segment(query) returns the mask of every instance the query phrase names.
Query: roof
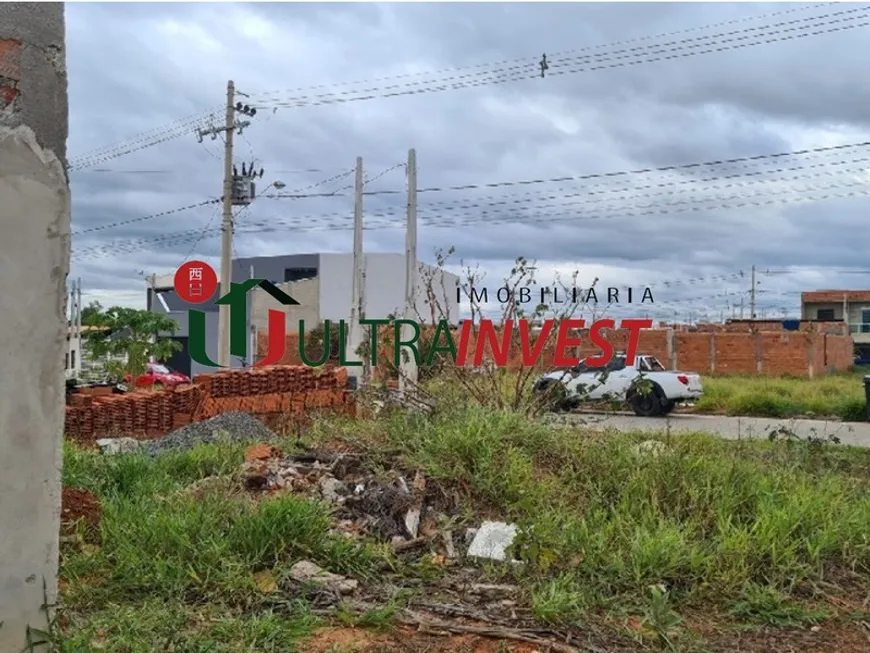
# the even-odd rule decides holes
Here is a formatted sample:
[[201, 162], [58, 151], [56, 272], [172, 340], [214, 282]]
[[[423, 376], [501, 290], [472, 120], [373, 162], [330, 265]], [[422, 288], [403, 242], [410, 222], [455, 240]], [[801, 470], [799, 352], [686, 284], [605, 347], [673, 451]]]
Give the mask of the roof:
[[[97, 327], [93, 326], [83, 325], [81, 328], [82, 335], [83, 334], [96, 331], [109, 331], [109, 329], [104, 327]], [[75, 333], [75, 327], [71, 325], [68, 325], [68, 335], [71, 335]]]
[[808, 303], [842, 303], [844, 300], [848, 302], [866, 302], [870, 303], [870, 290], [820, 290], [801, 292], [801, 302], [805, 304]]

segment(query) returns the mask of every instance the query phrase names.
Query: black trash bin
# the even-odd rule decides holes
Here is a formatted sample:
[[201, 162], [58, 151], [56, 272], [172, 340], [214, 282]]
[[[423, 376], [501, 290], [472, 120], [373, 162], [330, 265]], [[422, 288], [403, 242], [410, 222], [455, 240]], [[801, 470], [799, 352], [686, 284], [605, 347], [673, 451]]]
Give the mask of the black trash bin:
[[865, 408], [867, 415], [868, 422], [870, 419], [870, 375], [865, 375], [864, 378], [865, 400]]

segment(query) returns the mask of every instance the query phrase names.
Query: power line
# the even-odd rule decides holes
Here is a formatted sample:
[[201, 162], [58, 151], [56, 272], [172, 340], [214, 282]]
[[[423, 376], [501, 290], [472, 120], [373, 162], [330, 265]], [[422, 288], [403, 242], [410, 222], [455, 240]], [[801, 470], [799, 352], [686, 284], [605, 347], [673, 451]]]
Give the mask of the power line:
[[195, 239], [190, 250], [178, 267], [187, 262], [194, 253], [199, 245], [209, 232], [214, 221], [220, 214], [220, 207], [216, 207], [208, 221], [201, 230], [199, 237]]
[[[756, 15], [674, 31], [591, 46], [554, 52], [550, 56], [557, 57], [577, 53], [603, 49], [662, 38], [667, 38], [693, 32], [779, 16], [816, 9], [837, 4], [835, 1], [811, 5], [804, 5], [787, 10]], [[438, 70], [418, 72], [352, 81], [301, 87], [282, 91], [265, 92], [254, 94], [254, 98], [261, 99], [265, 96], [273, 97], [280, 94], [310, 91], [321, 89], [385, 82], [426, 76], [434, 77], [452, 73], [451, 80], [457, 73], [484, 68], [489, 68], [531, 61], [527, 56], [495, 62], [489, 62], [467, 66], [446, 68]]]
[[[682, 168], [729, 165], [736, 162], [744, 164], [740, 167], [751, 171], [725, 175], [718, 175], [615, 188], [591, 186], [592, 190], [556, 195], [557, 192], [568, 190], [564, 187], [553, 190], [533, 190], [510, 194], [481, 196], [475, 199], [462, 199], [432, 202], [420, 207], [421, 213], [445, 208], [456, 209], [488, 208], [493, 206], [536, 202], [548, 199], [560, 199], [655, 189], [672, 188], [672, 190], [613, 197], [619, 200], [707, 191], [764, 184], [830, 176], [843, 176], [849, 173], [866, 173], [866, 167], [854, 167], [858, 164], [870, 162], [870, 157], [862, 157], [817, 163], [808, 165], [784, 166], [770, 170], [758, 170], [748, 165], [749, 161], [761, 165], [770, 165], [779, 162], [780, 157], [807, 154], [803, 151], [697, 164], [687, 164]], [[430, 188], [418, 191], [441, 192], [524, 185], [595, 179], [607, 181], [611, 178], [625, 175], [644, 174], [654, 171], [658, 172], [673, 171], [679, 167], [613, 172], [561, 178]], [[405, 208], [397, 206], [366, 213], [367, 218], [396, 216]], [[832, 172], [825, 170], [810, 173], [766, 178], [760, 176], [813, 170], [820, 168], [840, 168]], [[310, 217], [315, 218], [346, 217], [346, 212], [334, 212]], [[726, 181], [730, 182], [718, 187], [699, 187], [703, 183], [717, 183]], [[270, 199], [296, 198], [300, 196], [278, 195], [264, 195]], [[850, 147], [865, 147], [870, 142], [846, 146], [832, 146], [836, 149]], [[596, 203], [604, 200], [594, 198], [587, 203]], [[390, 191], [397, 194], [402, 191]]]
[[72, 232], [73, 236], [86, 234], [98, 231], [106, 230], [135, 223], [146, 221], [205, 206], [218, 203], [222, 200], [218, 199], [211, 199], [196, 203], [163, 211], [145, 216], [130, 219], [96, 226], [78, 231]]
[[[486, 71], [464, 72], [470, 69], [457, 69], [455, 75], [380, 87], [374, 87], [340, 92], [298, 96], [284, 102], [274, 101], [278, 106], [308, 106], [347, 99], [354, 94], [384, 93], [405, 90], [412, 93], [411, 88], [426, 84], [442, 85], [452, 81], [451, 88], [461, 88], [491, 83], [500, 78], [509, 81], [540, 77], [538, 58], [527, 58], [506, 62], [514, 65], [498, 67], [501, 64], [491, 64]], [[867, 10], [859, 8], [820, 16], [711, 35], [628, 49], [619, 49], [597, 55], [586, 55], [578, 57], [569, 57], [549, 65], [548, 70], [563, 68], [572, 65], [594, 63], [673, 52], [686, 49], [686, 44], [737, 35], [789, 25], [814, 21], [832, 16], [850, 14]], [[550, 61], [564, 54], [568, 54], [573, 51], [550, 54]], [[666, 46], [678, 46], [663, 50], [654, 50]], [[729, 42], [742, 39], [726, 39], [719, 42]], [[702, 47], [703, 42], [688, 47]], [[771, 33], [782, 33], [782, 29]], [[478, 69], [484, 66], [473, 67]]]
[[[796, 197], [754, 202], [725, 202], [710, 206], [690, 206], [675, 210], [665, 209], [655, 209], [644, 211], [619, 211], [609, 215], [590, 215], [578, 216], [573, 213], [560, 215], [524, 216], [521, 221], [514, 218], [452, 221], [422, 219], [423, 224], [430, 227], [449, 228], [515, 223], [524, 224], [545, 224], [567, 223], [595, 219], [611, 219], [625, 217], [639, 217], [691, 211], [706, 211], [724, 209], [744, 208], [748, 206], [765, 207], [781, 204], [796, 204], [838, 198], [870, 195], [870, 189], [838, 193], [829, 193], [819, 196], [809, 196], [803, 193]], [[156, 238], [116, 242], [75, 252], [74, 257], [107, 255], [121, 251], [133, 252], [156, 244], [183, 242], [199, 237], [199, 230], [191, 230], [162, 235]], [[306, 231], [339, 230], [350, 228], [349, 224], [313, 224], [301, 225], [295, 222], [291, 223], [282, 222], [279, 218], [261, 221], [249, 222], [240, 226], [238, 233], [267, 233], [288, 230]], [[369, 223], [364, 227], [368, 230], [396, 228], [404, 228], [399, 223], [373, 224]]]
[[[706, 45], [701, 43], [648, 53], [661, 55], [642, 59], [637, 55], [624, 55], [616, 57], [597, 57], [576, 67], [577, 62], [568, 61], [550, 65], [551, 72], [547, 72], [548, 77], [630, 66], [721, 52], [830, 33], [867, 26], [870, 22], [857, 22], [861, 16], [848, 17], [826, 22], [809, 23], [803, 26], [771, 31], [766, 34], [725, 39], [710, 43], [708, 49], [694, 49]], [[463, 89], [540, 78], [541, 74], [537, 70], [538, 63], [529, 62], [525, 67], [518, 66], [491, 72], [488, 76], [472, 80], [462, 78], [479, 76], [483, 73], [474, 73], [441, 80], [408, 83], [391, 87], [360, 89], [316, 96], [301, 96], [284, 101], [265, 102], [265, 106], [295, 108], [309, 107]], [[870, 6], [835, 13], [822, 17], [870, 11]], [[833, 25], [843, 23], [836, 27], [812, 31], [816, 27]], [[814, 18], [780, 24], [818, 20]], [[617, 60], [610, 63], [590, 64], [609, 60]], [[788, 34], [771, 38], [761, 38], [777, 34]], [[750, 38], [758, 38], [756, 42], [746, 42]], [[424, 83], [434, 84], [430, 86], [416, 87]]]
[[[592, 174], [575, 177], [565, 177], [548, 180], [530, 180], [421, 189], [417, 192], [433, 192], [466, 190], [596, 179], [608, 181], [615, 177], [656, 172], [665, 172], [704, 166], [711, 167], [739, 164], [750, 171], [728, 175], [654, 183], [638, 186], [592, 190], [557, 195], [554, 191], [525, 191], [517, 194], [483, 196], [472, 200], [465, 199], [434, 202], [420, 207], [421, 214], [444, 209], [461, 210], [471, 216], [479, 212], [467, 213], [473, 209], [484, 209], [478, 213], [490, 213], [489, 209], [501, 206], [531, 204], [545, 200], [566, 199], [574, 197], [594, 197], [588, 200], [552, 205], [557, 207], [575, 204], [594, 204], [604, 201], [593, 196], [644, 190], [679, 187], [675, 190], [617, 196], [610, 198], [616, 201], [695, 192], [700, 193], [723, 189], [781, 182], [791, 182], [804, 179], [864, 172], [865, 168], [850, 168], [845, 166], [870, 162], [870, 156], [764, 170], [750, 169], [749, 164], [769, 165], [789, 156], [808, 156], [829, 155], [845, 150], [870, 146], [870, 142], [865, 142], [743, 158], [649, 169]], [[107, 230], [163, 217], [187, 210], [219, 202], [219, 198], [205, 201], [144, 216], [97, 226], [75, 232], [72, 235], [81, 235], [97, 231]], [[267, 198], [298, 199], [332, 197], [339, 195], [335, 191], [322, 193], [263, 195]], [[399, 216], [405, 207], [397, 207], [368, 212], [366, 218]], [[331, 183], [352, 174], [354, 170], [348, 170], [297, 190], [302, 191]], [[306, 216], [305, 220], [316, 219], [320, 220], [335, 217], [346, 218], [346, 212], [333, 212], [314, 216]], [[769, 178], [756, 178], [765, 175], [820, 169], [824, 169], [819, 172]], [[366, 182], [371, 182], [404, 165], [397, 163]], [[702, 183], [730, 181], [730, 183], [717, 187], [698, 187]], [[823, 168], [842, 168], [831, 173]], [[745, 178], [744, 182], [732, 181]]]
[[[168, 124], [137, 135], [121, 142], [92, 150], [70, 160], [69, 170], [79, 170], [175, 139], [192, 131], [204, 121], [218, 112], [223, 106], [174, 121]], [[803, 6], [783, 11], [741, 18], [727, 21], [668, 33], [625, 40], [610, 44], [591, 46], [558, 52], [551, 56], [560, 56], [573, 53], [610, 48], [614, 46], [651, 40], [717, 27], [815, 9], [838, 3], [821, 3], [810, 6]], [[458, 72], [464, 70], [499, 67], [500, 65], [521, 62], [523, 58], [501, 62], [475, 65], [464, 69], [449, 69], [432, 73], [417, 73], [344, 84], [322, 85], [308, 88], [313, 89], [391, 80], [424, 75], [437, 75], [441, 72]], [[835, 15], [863, 11], [861, 8], [801, 20], [758, 27], [753, 30], [760, 30], [775, 26], [815, 20]], [[559, 67], [571, 62], [570, 58], [565, 62], [555, 62], [556, 69], [552, 74], [564, 74], [582, 71], [572, 70], [559, 71]], [[698, 38], [712, 38], [749, 31], [748, 29], [729, 33]], [[647, 63], [654, 60], [634, 62], [635, 63]], [[434, 88], [429, 91], [443, 90], [447, 89]], [[374, 99], [370, 97], [353, 100]], [[595, 60], [602, 61], [602, 55]], [[844, 29], [856, 26], [838, 28]], [[513, 81], [508, 79], [498, 81]]]
[[716, 166], [745, 163], [828, 152], [847, 150], [870, 146], [870, 141], [812, 148], [769, 154], [756, 155], [683, 164], [646, 168], [615, 171], [611, 172], [513, 181], [506, 181], [448, 186], [440, 186], [418, 189], [418, 193], [431, 192], [459, 191], [553, 183], [560, 183], [576, 181], [584, 181], [592, 179], [607, 179], [619, 177], [660, 172], [676, 172]]
[[[427, 187], [418, 189], [417, 193], [455, 192], [507, 187], [573, 182], [593, 180], [608, 180], [613, 178], [656, 173], [686, 171], [696, 169], [730, 165], [759, 163], [766, 166], [775, 160], [787, 157], [807, 156], [812, 157], [821, 154], [828, 154], [846, 150], [870, 147], [870, 141], [860, 142], [775, 153], [666, 166], [557, 177], [442, 186]], [[364, 194], [369, 196], [378, 195], [399, 195], [405, 192], [400, 190], [388, 190], [384, 191], [370, 191]], [[299, 199], [303, 196], [278, 193], [262, 196], [272, 199]], [[652, 184], [648, 187], [659, 187], [671, 185], [696, 183], [710, 180], [687, 180], [680, 182], [667, 182], [659, 184]], [[793, 168], [782, 168], [774, 172], [804, 169], [817, 166], [798, 166]], [[855, 163], [867, 160], [862, 158], [849, 161]], [[838, 165], [848, 161], [842, 160], [829, 165]], [[720, 178], [740, 177], [745, 175], [734, 175]], [[306, 197], [319, 197], [315, 193]], [[520, 194], [527, 194], [533, 191], [528, 191]]]
[[163, 143], [194, 132], [195, 128], [215, 112], [210, 111], [174, 121], [174, 122], [144, 133], [122, 142], [100, 148], [71, 159], [68, 166], [69, 171], [76, 171], [94, 166], [109, 160]]

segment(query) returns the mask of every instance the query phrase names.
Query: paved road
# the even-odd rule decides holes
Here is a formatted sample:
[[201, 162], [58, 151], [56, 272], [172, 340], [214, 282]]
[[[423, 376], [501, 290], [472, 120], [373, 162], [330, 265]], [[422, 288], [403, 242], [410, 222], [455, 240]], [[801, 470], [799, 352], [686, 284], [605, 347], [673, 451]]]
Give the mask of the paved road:
[[808, 437], [825, 437], [833, 435], [839, 438], [842, 444], [864, 447], [870, 447], [870, 423], [846, 423], [830, 421], [801, 419], [777, 419], [750, 417], [733, 417], [680, 414], [672, 415], [668, 418], [642, 418], [629, 413], [609, 414], [607, 413], [573, 413], [571, 419], [587, 424], [591, 427], [610, 428], [621, 431], [636, 431], [659, 432], [666, 431], [669, 425], [671, 433], [705, 432], [729, 439], [764, 439], [771, 431], [785, 426], [802, 439]]

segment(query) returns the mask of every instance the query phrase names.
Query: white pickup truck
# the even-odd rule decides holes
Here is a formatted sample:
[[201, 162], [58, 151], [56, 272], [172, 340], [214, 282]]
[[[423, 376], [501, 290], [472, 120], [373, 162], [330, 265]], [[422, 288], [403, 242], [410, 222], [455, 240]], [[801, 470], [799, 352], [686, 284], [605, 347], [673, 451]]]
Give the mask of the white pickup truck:
[[588, 366], [583, 358], [575, 367], [549, 373], [539, 378], [534, 385], [533, 391], [553, 397], [554, 403], [564, 408], [573, 408], [585, 401], [628, 401], [637, 415], [646, 417], [664, 416], [670, 413], [678, 402], [697, 399], [704, 393], [700, 376], [694, 373], [667, 370], [654, 356], [636, 356], [632, 366], [626, 366], [626, 355], [617, 352], [607, 365], [596, 367]]

